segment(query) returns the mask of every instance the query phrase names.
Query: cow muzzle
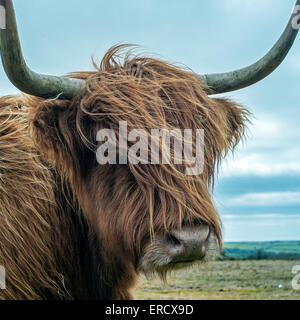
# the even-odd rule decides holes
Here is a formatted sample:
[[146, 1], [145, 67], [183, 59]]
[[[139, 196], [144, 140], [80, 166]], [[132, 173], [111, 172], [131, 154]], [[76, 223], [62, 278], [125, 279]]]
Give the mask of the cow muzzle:
[[179, 230], [173, 230], [167, 235], [165, 244], [171, 258], [171, 264], [190, 263], [196, 260], [200, 260], [204, 258], [206, 253], [210, 231], [208, 226], [204, 224], [196, 227], [185, 227]]
[[149, 243], [146, 247], [140, 263], [140, 269], [147, 273], [155, 271], [166, 271], [186, 267], [195, 262], [206, 260], [207, 252], [211, 251], [212, 243], [214, 243], [214, 248], [216, 252], [216, 243], [215, 238], [208, 225], [204, 224], [193, 226], [185, 226], [179, 229], [171, 230], [163, 234], [156, 235], [154, 240]]

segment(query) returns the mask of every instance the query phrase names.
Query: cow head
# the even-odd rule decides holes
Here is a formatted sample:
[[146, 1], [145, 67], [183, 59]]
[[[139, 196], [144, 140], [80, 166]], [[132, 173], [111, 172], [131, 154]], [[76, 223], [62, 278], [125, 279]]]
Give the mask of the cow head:
[[[107, 262], [120, 264], [130, 261], [135, 269], [164, 272], [169, 269], [189, 264], [197, 260], [203, 260], [216, 249], [216, 242], [221, 243], [221, 228], [219, 218], [211, 197], [211, 189], [216, 165], [227, 151], [234, 148], [242, 135], [247, 114], [245, 110], [229, 100], [209, 98], [205, 92], [206, 85], [201, 83], [196, 75], [155, 59], [125, 56], [124, 61], [117, 63], [116, 58], [123, 47], [115, 47], [108, 51], [97, 71], [89, 73], [78, 73], [71, 76], [85, 80], [86, 90], [72, 100], [43, 100], [29, 97], [27, 103], [30, 107], [32, 134], [38, 147], [63, 175], [67, 176], [73, 191], [81, 204], [86, 216], [97, 233], [102, 245], [102, 255], [107, 258]], [[150, 146], [152, 129], [189, 129], [194, 133], [202, 128], [204, 135], [204, 154], [202, 171], [194, 175], [187, 174], [188, 163], [176, 164], [173, 149], [175, 142], [171, 140], [170, 162], [162, 161], [163, 150], [167, 147], [164, 139], [159, 145], [161, 160], [156, 164], [152, 163]], [[134, 130], [144, 130], [147, 142], [140, 145], [139, 154], [147, 154], [147, 158], [134, 163], [126, 158], [127, 165], [118, 161], [113, 164], [106, 161], [100, 164], [95, 152], [105, 141], [96, 141], [97, 133], [103, 129], [111, 129], [116, 139], [116, 160], [120, 159], [121, 148], [120, 123], [127, 123], [127, 136]], [[192, 151], [200, 147], [195, 135], [191, 138]], [[127, 147], [129, 149], [135, 143], [131, 141]]]
[[[123, 62], [116, 61], [120, 47], [112, 48], [105, 56], [99, 68], [94, 72], [80, 72], [63, 78], [43, 75], [32, 72], [26, 65], [21, 54], [12, 4], [11, 0], [0, 0], [6, 9], [7, 27], [1, 31], [0, 43], [5, 70], [13, 83], [24, 92], [32, 95], [24, 97], [29, 108], [32, 136], [48, 162], [52, 162], [62, 176], [66, 177], [89, 222], [99, 237], [104, 264], [108, 266], [116, 265], [135, 270], [156, 271], [163, 275], [170, 269], [188, 265], [198, 260], [205, 260], [221, 241], [221, 227], [219, 218], [211, 198], [211, 188], [216, 167], [223, 155], [237, 144], [243, 134], [247, 111], [229, 100], [210, 98], [209, 94], [231, 91], [248, 86], [262, 79], [275, 69], [285, 57], [297, 34], [290, 23], [278, 42], [265, 57], [247, 68], [223, 74], [199, 75], [186, 71], [160, 60], [126, 55]], [[147, 140], [151, 139], [151, 129], [190, 129], [194, 132], [204, 129], [204, 148], [203, 169], [199, 175], [186, 175], [188, 164], [166, 163], [134, 163], [100, 164], [96, 157], [96, 152], [100, 144], [96, 136], [101, 129], [112, 129], [116, 138], [116, 144], [120, 145], [121, 138], [119, 127], [120, 122], [127, 124], [128, 132], [141, 128], [146, 134]], [[143, 144], [139, 151], [140, 154], [149, 153], [149, 145]], [[194, 133], [190, 150], [195, 151], [197, 147]], [[158, 145], [161, 152], [165, 147], [163, 143]], [[117, 151], [116, 158], [120, 155]]]

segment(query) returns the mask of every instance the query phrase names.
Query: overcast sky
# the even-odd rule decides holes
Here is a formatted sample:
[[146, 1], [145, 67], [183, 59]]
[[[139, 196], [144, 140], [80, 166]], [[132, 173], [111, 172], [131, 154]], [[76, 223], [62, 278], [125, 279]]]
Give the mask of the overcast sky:
[[[144, 51], [176, 63], [182, 63], [199, 73], [223, 72], [245, 66], [255, 61], [268, 51], [282, 32], [290, 16], [295, 0], [214, 0], [207, 1], [191, 0], [174, 0], [170, 1], [154, 0], [117, 0], [113, 1], [93, 0], [14, 0], [18, 23], [26, 60], [33, 69], [45, 73], [60, 75], [73, 71], [91, 70], [91, 55], [99, 61], [107, 49], [114, 44], [125, 43], [134, 43], [142, 46]], [[225, 95], [245, 105], [253, 114], [252, 123], [249, 127], [247, 138], [237, 151], [233, 157], [228, 157], [220, 171], [215, 190], [215, 201], [223, 220], [225, 241], [265, 240], [300, 240], [300, 35], [286, 60], [271, 76], [252, 87]], [[0, 95], [18, 92], [9, 82], [0, 66]]]

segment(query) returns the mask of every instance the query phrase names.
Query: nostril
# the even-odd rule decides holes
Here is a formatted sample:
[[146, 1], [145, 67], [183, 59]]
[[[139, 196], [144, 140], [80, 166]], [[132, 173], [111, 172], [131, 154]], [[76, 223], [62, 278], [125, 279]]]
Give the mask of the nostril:
[[173, 230], [167, 234], [168, 241], [170, 244], [177, 245], [182, 245], [186, 247], [186, 248], [197, 247], [201, 246], [206, 243], [210, 236], [210, 229], [208, 225], [206, 224], [202, 224], [198, 226], [195, 226], [185, 227], [178, 230]]
[[168, 235], [167, 233], [167, 242], [173, 246], [177, 246], [181, 245], [181, 244], [180, 240], [173, 235], [169, 233]]

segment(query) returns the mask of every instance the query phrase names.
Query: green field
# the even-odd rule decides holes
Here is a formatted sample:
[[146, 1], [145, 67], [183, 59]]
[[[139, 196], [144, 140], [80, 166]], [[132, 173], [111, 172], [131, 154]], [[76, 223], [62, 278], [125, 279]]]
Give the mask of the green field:
[[250, 261], [216, 261], [201, 265], [190, 269], [177, 271], [168, 278], [168, 286], [166, 287], [160, 280], [156, 278], [149, 280], [142, 278], [138, 287], [134, 293], [136, 299], [157, 300], [168, 299], [177, 299], [182, 300], [191, 299], [200, 300], [204, 299], [208, 300], [215, 299], [260, 299], [264, 300], [275, 299], [287, 299], [300, 300], [300, 292], [292, 289], [291, 282], [294, 276], [291, 272], [293, 265], [300, 265], [300, 260], [289, 261], [281, 260], [252, 260]]
[[226, 253], [234, 257], [244, 257], [259, 250], [266, 253], [277, 254], [296, 254], [300, 256], [300, 241], [272, 241], [270, 242], [228, 242], [224, 244], [224, 248]]

